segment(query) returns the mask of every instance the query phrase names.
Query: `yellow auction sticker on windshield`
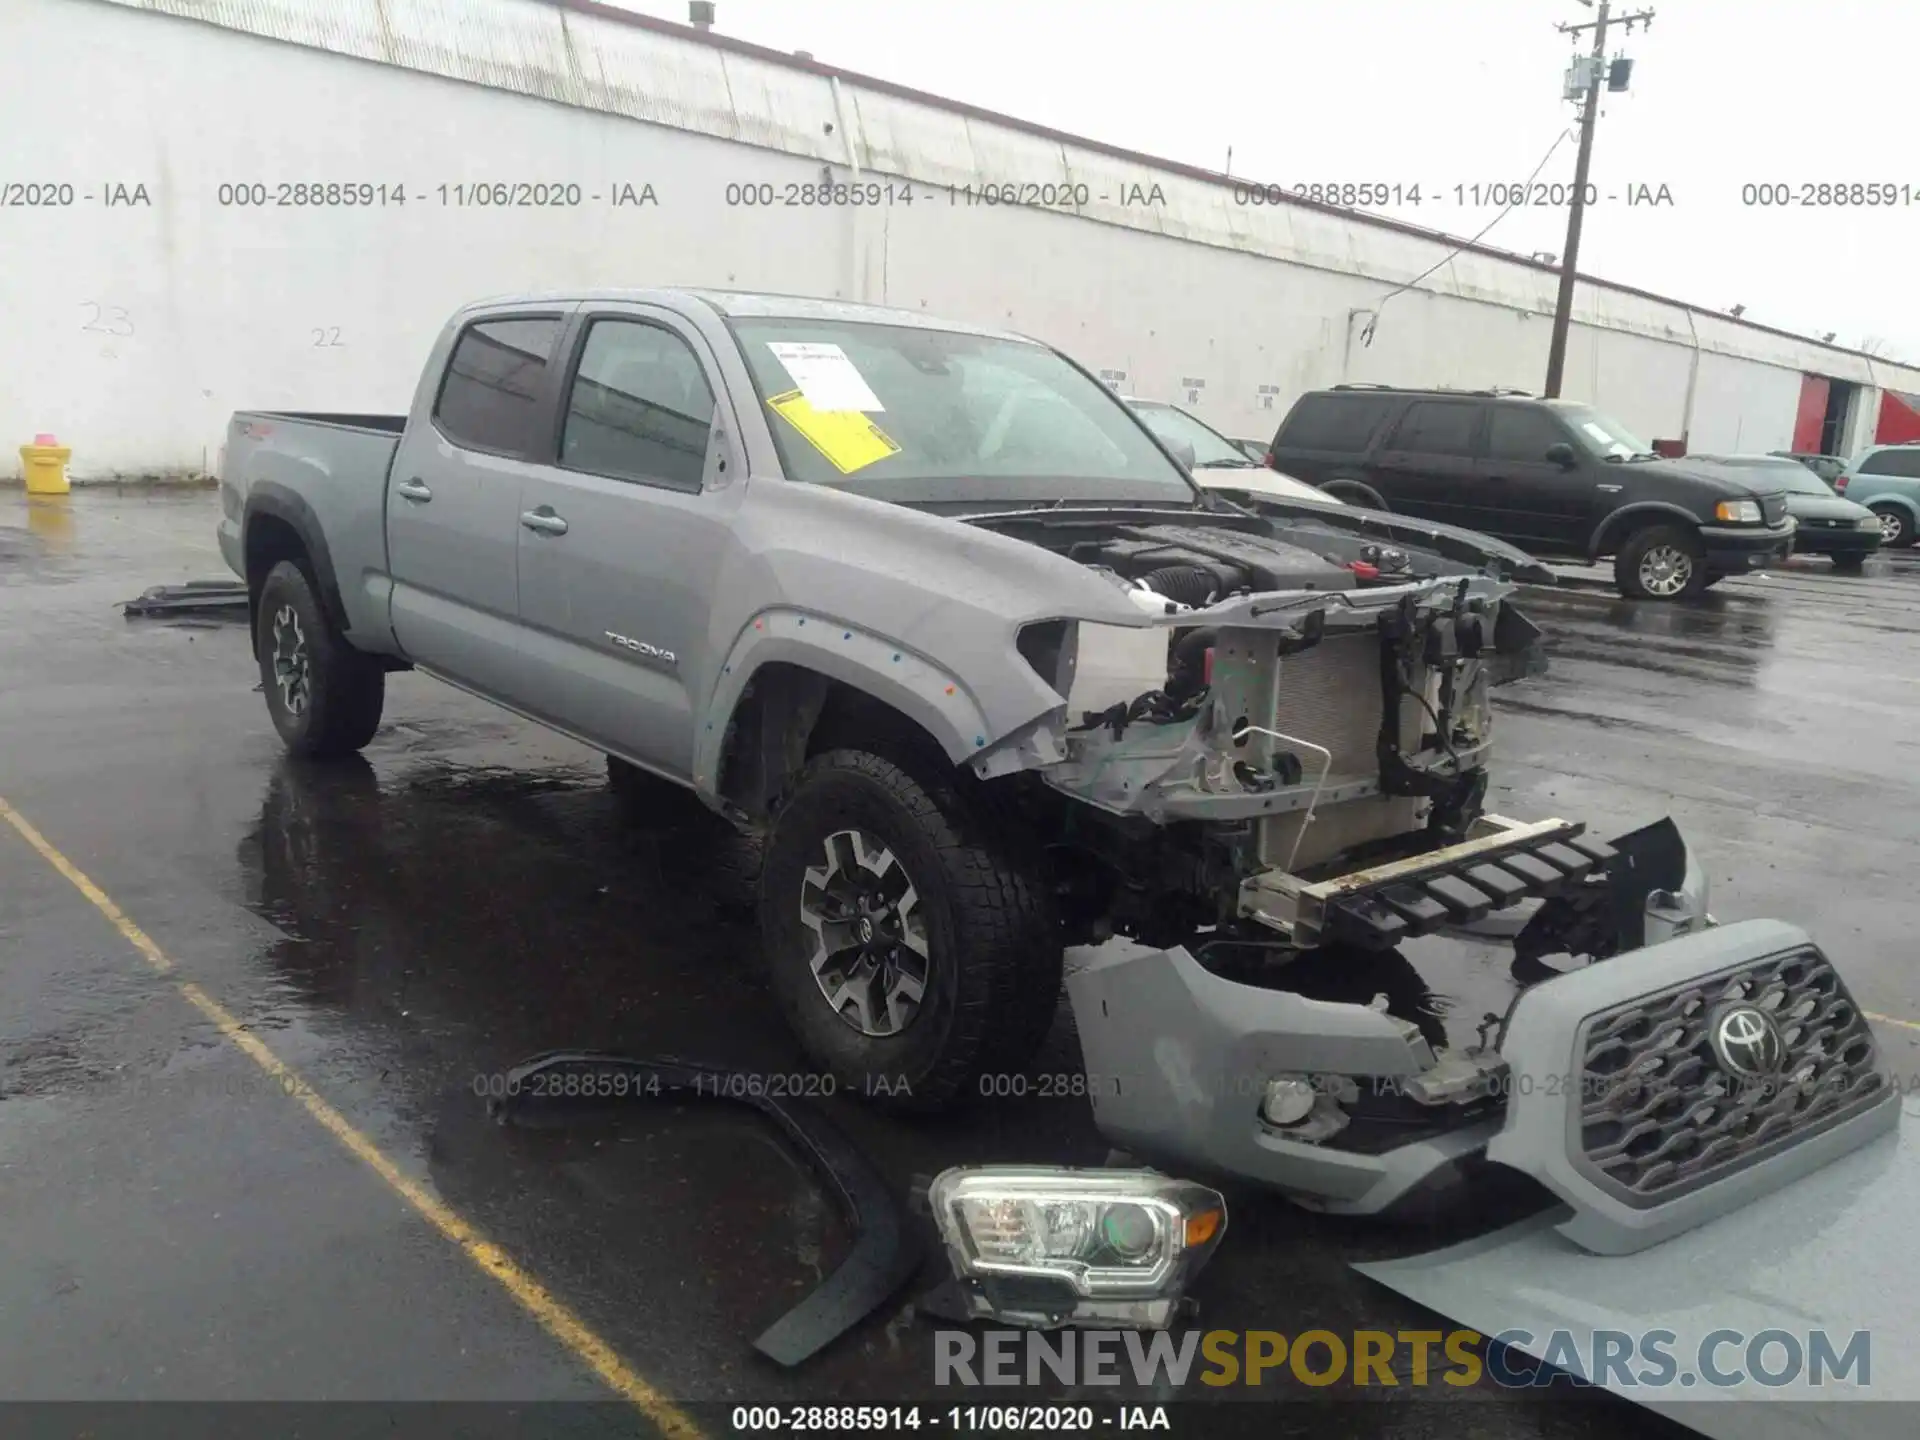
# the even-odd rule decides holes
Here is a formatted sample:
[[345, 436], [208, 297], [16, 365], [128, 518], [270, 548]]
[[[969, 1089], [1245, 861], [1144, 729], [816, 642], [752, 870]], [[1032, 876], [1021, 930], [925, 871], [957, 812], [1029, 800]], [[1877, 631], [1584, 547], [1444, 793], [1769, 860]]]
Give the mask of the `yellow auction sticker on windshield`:
[[900, 452], [901, 448], [865, 414], [856, 410], [816, 410], [798, 388], [770, 398], [766, 403], [842, 473], [847, 475]]

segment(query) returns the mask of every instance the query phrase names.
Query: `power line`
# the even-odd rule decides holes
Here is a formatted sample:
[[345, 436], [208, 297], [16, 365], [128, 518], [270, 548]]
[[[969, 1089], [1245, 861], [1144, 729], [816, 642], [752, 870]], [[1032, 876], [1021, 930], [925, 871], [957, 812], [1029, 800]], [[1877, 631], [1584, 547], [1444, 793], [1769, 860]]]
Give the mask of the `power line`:
[[1378, 301], [1361, 333], [1362, 344], [1370, 347], [1380, 313], [1386, 302], [1398, 294], [1414, 287], [1485, 237], [1496, 225], [1522, 203], [1531, 190], [1533, 180], [1541, 173], [1571, 132], [1570, 127], [1560, 133], [1523, 184], [1516, 190], [1510, 203], [1471, 238], [1463, 242], [1419, 275], [1390, 291]]

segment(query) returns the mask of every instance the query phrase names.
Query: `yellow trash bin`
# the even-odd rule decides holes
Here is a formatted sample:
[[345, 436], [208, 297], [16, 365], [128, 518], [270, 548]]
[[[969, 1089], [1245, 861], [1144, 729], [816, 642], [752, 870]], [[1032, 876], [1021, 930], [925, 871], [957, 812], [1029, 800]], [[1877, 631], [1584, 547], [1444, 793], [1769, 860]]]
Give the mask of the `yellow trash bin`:
[[71, 455], [70, 447], [58, 445], [53, 435], [37, 435], [34, 443], [19, 447], [24, 469], [26, 489], [29, 494], [66, 494], [71, 490], [66, 468]]

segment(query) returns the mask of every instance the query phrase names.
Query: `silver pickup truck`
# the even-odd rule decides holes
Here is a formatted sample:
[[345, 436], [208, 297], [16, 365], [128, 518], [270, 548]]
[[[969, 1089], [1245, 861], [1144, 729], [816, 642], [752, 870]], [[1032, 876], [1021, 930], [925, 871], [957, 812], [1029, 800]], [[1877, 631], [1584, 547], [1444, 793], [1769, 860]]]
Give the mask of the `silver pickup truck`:
[[[1811, 939], [1775, 920], [1715, 925], [1699, 871], [1667, 821], [1606, 844], [1574, 821], [1487, 813], [1491, 687], [1524, 669], [1539, 633], [1510, 602], [1516, 581], [1552, 578], [1515, 549], [1472, 533], [1326, 502], [1199, 489], [1180, 454], [1084, 369], [1044, 344], [919, 314], [781, 297], [666, 290], [529, 297], [466, 307], [444, 327], [406, 416], [240, 412], [222, 460], [220, 545], [251, 594], [254, 642], [272, 722], [296, 755], [338, 756], [374, 737], [390, 671], [424, 671], [603, 751], [631, 801], [686, 791], [763, 840], [757, 906], [770, 983], [804, 1050], [851, 1092], [925, 1110], [987, 1092], [1028, 1060], [1050, 1028], [1066, 974], [1097, 1124], [1130, 1151], [1252, 1177], [1328, 1209], [1371, 1212], [1486, 1160], [1530, 1174], [1574, 1207], [1576, 1238], [1597, 1250], [1637, 1248], [1886, 1131], [1898, 1110], [1866, 1022]], [[1300, 956], [1374, 952], [1534, 908], [1513, 941], [1522, 982], [1508, 1011], [1471, 1038], [1434, 1035], [1391, 1003], [1321, 998], [1294, 981]], [[1561, 973], [1539, 961], [1564, 953], [1596, 962]]]

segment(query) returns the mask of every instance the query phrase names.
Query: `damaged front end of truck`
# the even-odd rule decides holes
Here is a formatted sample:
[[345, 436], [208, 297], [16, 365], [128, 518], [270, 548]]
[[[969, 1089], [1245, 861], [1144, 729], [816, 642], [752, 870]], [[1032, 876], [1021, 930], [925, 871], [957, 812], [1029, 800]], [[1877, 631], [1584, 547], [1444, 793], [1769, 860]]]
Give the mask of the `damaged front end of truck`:
[[[1186, 1175], [1250, 1178], [1328, 1212], [1378, 1214], [1501, 1169], [1528, 1177], [1564, 1206], [1563, 1235], [1594, 1253], [1637, 1251], [1818, 1167], [1894, 1127], [1899, 1107], [1867, 1022], [1832, 963], [1806, 933], [1774, 919], [1719, 925], [1707, 911], [1707, 880], [1669, 820], [1604, 841], [1575, 819], [1509, 817], [1486, 810], [1492, 687], [1536, 668], [1539, 632], [1510, 602], [1515, 567], [1500, 557], [1389, 547], [1351, 527], [1271, 516], [1261, 526], [1020, 515], [997, 526], [1100, 571], [1135, 602], [1137, 624], [1037, 621], [1020, 632], [1021, 654], [1067, 701], [1064, 711], [980, 758], [980, 773], [1028, 772], [1030, 817], [1048, 841], [1056, 893], [1071, 936], [1067, 980], [1098, 1128], [1118, 1148]], [[1435, 932], [1487, 931], [1503, 920], [1514, 949], [1514, 995], [1471, 1039], [1440, 1036], [1391, 1004], [1332, 1001], [1289, 982], [1304, 959], [1366, 958]]]

